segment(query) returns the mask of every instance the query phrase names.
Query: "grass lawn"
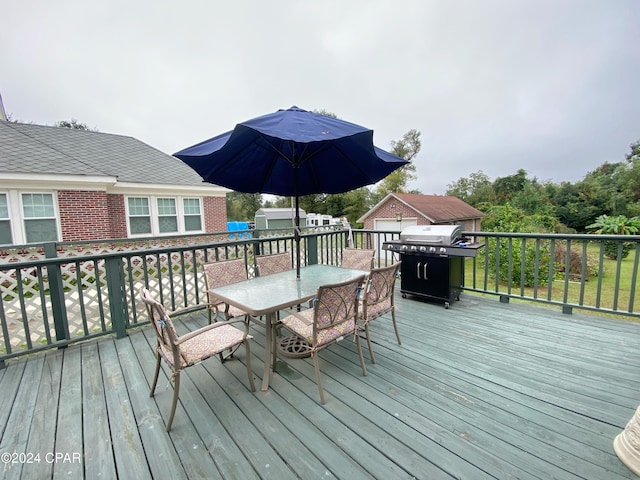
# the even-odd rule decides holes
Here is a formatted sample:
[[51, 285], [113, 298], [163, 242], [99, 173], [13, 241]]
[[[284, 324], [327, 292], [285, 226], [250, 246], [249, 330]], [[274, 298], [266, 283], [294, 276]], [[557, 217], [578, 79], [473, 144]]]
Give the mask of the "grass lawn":
[[[636, 278], [633, 300], [631, 296], [635, 251], [632, 251], [620, 264], [620, 271], [617, 273], [617, 264], [615, 260], [604, 259], [602, 276], [589, 276], [583, 284], [579, 278], [571, 278], [566, 282], [564, 272], [558, 272], [550, 290], [545, 277], [536, 289], [512, 284], [510, 293], [506, 282], [499, 282], [498, 293], [506, 294], [519, 295], [526, 297], [611, 310], [619, 312], [640, 312], [640, 282]], [[479, 257], [476, 266], [476, 288], [483, 288], [485, 275], [484, 261]], [[473, 262], [470, 258], [465, 261], [465, 282], [467, 286], [473, 287]], [[597, 264], [599, 257], [599, 248], [591, 245], [588, 250], [588, 257]], [[489, 272], [486, 289], [492, 292], [496, 291], [495, 277]], [[628, 316], [628, 318], [638, 321], [635, 317]]]

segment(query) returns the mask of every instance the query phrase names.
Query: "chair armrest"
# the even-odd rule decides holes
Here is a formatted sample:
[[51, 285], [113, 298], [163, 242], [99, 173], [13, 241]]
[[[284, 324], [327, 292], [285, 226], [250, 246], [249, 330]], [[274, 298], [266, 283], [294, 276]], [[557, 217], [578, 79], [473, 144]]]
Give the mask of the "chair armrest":
[[180, 307], [174, 310], [168, 311], [168, 312], [172, 317], [174, 316], [178, 316], [184, 314], [193, 313], [193, 312], [201, 309], [203, 307], [200, 305], [193, 305], [195, 306]]

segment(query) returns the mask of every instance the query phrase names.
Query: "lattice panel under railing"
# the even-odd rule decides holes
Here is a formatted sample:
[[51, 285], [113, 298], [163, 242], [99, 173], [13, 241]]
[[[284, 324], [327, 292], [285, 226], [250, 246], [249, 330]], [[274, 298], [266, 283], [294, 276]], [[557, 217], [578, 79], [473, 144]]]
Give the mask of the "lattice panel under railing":
[[[0, 280], [2, 287], [2, 326], [9, 339], [11, 351], [34, 348], [55, 342], [56, 336], [50, 292], [49, 278], [46, 267], [40, 268], [31, 267], [0, 271]], [[109, 299], [106, 284], [104, 259], [97, 261], [80, 261], [60, 264], [60, 269], [69, 338], [81, 337], [112, 330], [112, 326]], [[5, 347], [2, 353], [9, 353]]]
[[[158, 237], [143, 239], [131, 239], [110, 241], [106, 240], [93, 243], [84, 242], [74, 243], [70, 242], [58, 243], [56, 247], [57, 257], [68, 257], [104, 254], [118, 252], [145, 251], [153, 249], [161, 249], [175, 247], [195, 246], [209, 243], [233, 241], [228, 234], [217, 233], [190, 237]], [[37, 260], [46, 258], [43, 245], [39, 244], [31, 246], [4, 246], [0, 248], [0, 264], [4, 264]]]
[[37, 246], [28, 247], [4, 247], [0, 248], [0, 264], [24, 262], [41, 259], [45, 258], [44, 250], [41, 244]]
[[[134, 305], [136, 319], [146, 320], [146, 313], [143, 303], [139, 300], [141, 289], [147, 287], [154, 297], [162, 301], [166, 308], [170, 310], [196, 306], [207, 302], [206, 284], [202, 270], [202, 265], [207, 262], [216, 261], [216, 258], [222, 261], [232, 257], [227, 257], [227, 253], [224, 248], [198, 249], [167, 254], [149, 255], [145, 257], [137, 256], [130, 257], [125, 266], [126, 295], [129, 300], [128, 305]], [[253, 276], [254, 267], [250, 258], [248, 267], [249, 276]], [[129, 319], [133, 321], [132, 314]]]
[[111, 326], [109, 303], [106, 287], [105, 269], [104, 260], [94, 262], [90, 261], [61, 264], [61, 269], [65, 294], [65, 302], [70, 336], [84, 336], [110, 330]]
[[49, 287], [46, 268], [39, 269], [34, 267], [29, 267], [0, 272], [2, 298], [3, 330], [9, 335], [11, 349], [29, 349], [50, 343], [51, 335], [55, 336], [52, 323], [52, 312], [50, 298], [48, 294]]
[[[57, 255], [70, 261], [60, 264], [60, 271], [69, 336], [75, 338], [113, 330], [107, 284], [105, 260], [81, 260], [82, 255], [147, 250], [145, 256], [123, 255], [125, 301], [130, 324], [147, 320], [142, 303], [138, 301], [141, 288], [146, 285], [170, 309], [196, 306], [207, 302], [205, 281], [201, 272], [203, 263], [247, 256], [248, 277], [255, 277], [253, 243], [226, 243], [206, 248], [179, 248], [169, 253], [152, 253], [148, 251], [178, 243], [173, 239], [154, 239], [145, 241], [117, 242], [58, 246]], [[47, 267], [29, 267], [16, 269], [0, 270], [0, 284], [2, 291], [2, 307], [0, 313], [4, 339], [9, 339], [11, 351], [29, 349], [56, 342], [56, 334]], [[0, 250], [0, 264], [9, 264], [21, 261], [44, 259], [44, 252], [36, 247], [30, 249], [15, 249], [13, 257], [5, 250]], [[275, 236], [260, 238], [262, 256], [294, 249], [293, 238], [279, 239]], [[193, 243], [206, 237], [185, 239]], [[304, 240], [300, 243], [303, 250], [306, 244]], [[211, 241], [212, 237], [207, 235], [206, 240]], [[1, 353], [8, 353], [6, 348]]]

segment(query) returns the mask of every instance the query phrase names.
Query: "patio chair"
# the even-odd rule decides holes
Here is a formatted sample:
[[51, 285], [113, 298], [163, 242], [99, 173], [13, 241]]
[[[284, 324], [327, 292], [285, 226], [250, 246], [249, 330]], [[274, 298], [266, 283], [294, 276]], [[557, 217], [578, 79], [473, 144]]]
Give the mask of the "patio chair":
[[230, 284], [246, 280], [247, 276], [245, 264], [245, 259], [237, 259], [208, 263], [203, 265], [208, 302], [207, 306], [209, 323], [212, 323], [214, 311], [217, 319], [218, 313], [223, 313], [225, 320], [243, 316], [247, 322], [248, 318], [247, 313], [238, 308], [216, 300], [209, 292], [210, 289], [221, 287]]
[[[318, 352], [352, 334], [356, 344], [363, 375], [367, 374], [359, 338], [357, 333], [359, 296], [365, 276], [362, 275], [344, 282], [319, 287], [316, 297], [313, 301], [313, 308], [299, 312], [293, 312], [281, 321], [286, 328], [300, 338], [302, 347], [310, 354], [314, 364], [316, 378], [321, 404], [326, 403], [321, 382]], [[275, 369], [275, 355], [273, 368]]]
[[[293, 269], [292, 268], [292, 262], [290, 253], [286, 252], [256, 257], [257, 268], [259, 276], [263, 276], [277, 273]], [[266, 326], [265, 322], [252, 316], [253, 321], [263, 326]], [[278, 325], [277, 333], [280, 334], [280, 326]], [[278, 322], [280, 317], [280, 312], [277, 312]]]
[[401, 262], [398, 262], [389, 266], [375, 269], [372, 269], [369, 275], [365, 290], [361, 303], [359, 314], [365, 333], [372, 363], [376, 363], [370, 339], [369, 322], [390, 312], [396, 337], [400, 346], [401, 342], [395, 316], [394, 293], [395, 282]]
[[274, 254], [255, 257], [259, 276], [269, 275], [293, 269], [292, 268], [291, 254], [289, 252]]
[[[172, 321], [161, 303], [152, 298], [149, 291], [145, 287], [142, 291], [142, 297], [156, 333], [157, 343], [155, 351], [156, 359], [155, 371], [149, 395], [153, 398], [159, 375], [161, 359], [165, 360], [171, 369], [174, 386], [174, 393], [170, 412], [165, 431], [170, 431], [174, 417], [178, 399], [180, 386], [180, 372], [186, 368], [197, 364], [226, 350], [234, 350], [241, 345], [245, 346], [246, 356], [245, 360], [251, 391], [256, 391], [251, 369], [250, 341], [251, 337], [248, 333], [248, 325], [241, 319], [216, 322], [183, 335], [178, 336]], [[242, 325], [243, 329], [235, 328], [234, 323]]]
[[370, 271], [373, 265], [373, 260], [375, 251], [372, 249], [344, 248], [343, 253], [342, 262], [341, 266], [344, 268], [358, 269], [359, 270]]

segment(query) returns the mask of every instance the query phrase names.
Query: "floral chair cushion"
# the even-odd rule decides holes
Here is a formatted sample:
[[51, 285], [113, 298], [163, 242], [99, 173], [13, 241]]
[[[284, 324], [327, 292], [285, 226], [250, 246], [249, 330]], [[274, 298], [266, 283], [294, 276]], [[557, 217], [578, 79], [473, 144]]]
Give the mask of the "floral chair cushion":
[[[206, 264], [203, 267], [205, 278], [207, 291], [211, 289], [246, 280], [247, 278], [245, 263], [244, 259], [236, 259]], [[238, 308], [219, 301], [215, 301], [212, 297], [209, 297], [209, 307], [225, 313], [227, 318], [231, 318], [245, 316], [246, 312]]]
[[374, 254], [374, 250], [364, 249], [346, 248], [343, 252], [342, 264], [340, 265], [344, 268], [359, 269], [357, 270], [371, 271], [373, 259]]
[[387, 267], [383, 269], [374, 269], [371, 273], [367, 284], [365, 296], [367, 302], [361, 302], [360, 307], [359, 316], [367, 322], [373, 319], [391, 311], [394, 307], [393, 302], [393, 290], [398, 267]]
[[389, 297], [383, 301], [372, 305], [368, 305], [365, 313], [364, 306], [360, 314], [361, 318], [362, 318], [367, 322], [378, 317], [383, 315], [391, 311], [394, 307]]
[[268, 275], [285, 271], [292, 269], [292, 265], [291, 258], [289, 253], [282, 253], [280, 254], [276, 254], [256, 257], [259, 275], [261, 276]]
[[[313, 329], [313, 318], [314, 312], [312, 308], [298, 313], [295, 315], [291, 315], [282, 320], [282, 323], [293, 332], [304, 339], [310, 345], [314, 346]], [[318, 331], [315, 346], [318, 347], [334, 341], [339, 337], [354, 333], [356, 325], [355, 318], [350, 320], [340, 323], [329, 328], [325, 328]]]
[[[282, 320], [283, 324], [299, 336], [303, 338], [315, 349], [325, 345], [345, 335], [356, 332], [357, 324], [357, 303], [356, 299], [358, 294], [362, 277], [358, 280], [338, 285], [324, 286], [319, 288], [317, 298], [313, 300], [314, 308], [291, 315]], [[314, 321], [316, 326], [315, 339], [314, 336]]]
[[[197, 335], [179, 344], [181, 363], [177, 368], [182, 369], [193, 365], [228, 349], [240, 344], [244, 341], [244, 332], [230, 325], [224, 325]], [[161, 354], [173, 368], [177, 367], [173, 364], [173, 354], [171, 349], [165, 345], [161, 345]], [[252, 338], [250, 335], [246, 338]]]

